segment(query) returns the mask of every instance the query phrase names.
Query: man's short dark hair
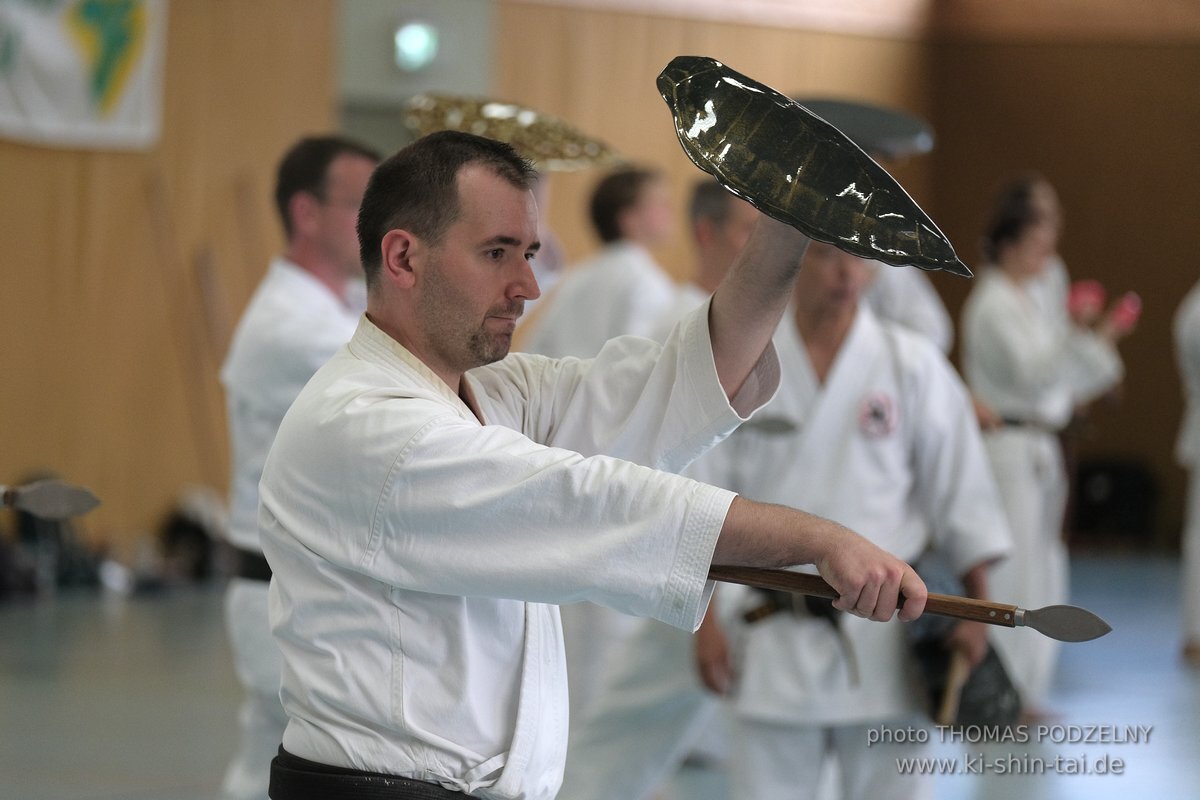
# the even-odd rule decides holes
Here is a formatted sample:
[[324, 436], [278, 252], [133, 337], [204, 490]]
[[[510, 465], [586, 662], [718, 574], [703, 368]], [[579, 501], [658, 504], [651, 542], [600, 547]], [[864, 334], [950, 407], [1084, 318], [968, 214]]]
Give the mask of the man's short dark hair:
[[288, 210], [292, 198], [297, 194], [305, 192], [312, 194], [321, 200], [325, 199], [329, 166], [338, 157], [344, 154], [361, 156], [377, 163], [381, 158], [379, 153], [367, 145], [339, 135], [305, 137], [293, 145], [284, 156], [277, 169], [275, 192], [275, 202], [286, 236], [290, 239], [293, 234], [292, 223]]
[[659, 171], [638, 167], [630, 167], [617, 170], [602, 178], [594, 189], [590, 201], [589, 211], [592, 224], [600, 240], [606, 244], [620, 240], [622, 236], [619, 223], [621, 214], [626, 210], [636, 205], [640, 199], [644, 186], [663, 177]]
[[702, 220], [708, 220], [719, 226], [729, 218], [734, 202], [737, 198], [713, 178], [703, 178], [697, 181], [694, 185], [688, 208], [689, 220], [693, 226]]
[[482, 164], [517, 188], [531, 190], [537, 178], [537, 173], [530, 162], [516, 153], [508, 144], [476, 135], [455, 131], [440, 131], [425, 136], [400, 150], [377, 167], [370, 180], [362, 204], [358, 220], [360, 255], [369, 286], [375, 285], [381, 265], [381, 245], [383, 237], [391, 230], [404, 229], [432, 244], [438, 244], [461, 212], [456, 178], [463, 166], [475, 163]]

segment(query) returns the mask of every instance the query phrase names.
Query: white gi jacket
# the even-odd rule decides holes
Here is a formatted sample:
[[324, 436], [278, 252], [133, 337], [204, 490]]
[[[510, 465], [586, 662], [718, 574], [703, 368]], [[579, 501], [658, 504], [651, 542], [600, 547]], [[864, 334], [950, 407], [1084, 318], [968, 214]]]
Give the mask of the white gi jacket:
[[1114, 346], [1089, 330], [1071, 324], [1064, 309], [1049, 313], [997, 268], [987, 268], [977, 281], [963, 308], [963, 373], [973, 392], [1001, 416], [1058, 431], [1069, 422], [1076, 406], [1099, 397], [1123, 376], [1123, 365]]
[[261, 536], [274, 572], [271, 591], [273, 629], [285, 657], [282, 698], [291, 719], [283, 741], [288, 752], [317, 762], [414, 777], [487, 798], [553, 799], [561, 780], [566, 740], [566, 676], [557, 603], [589, 600], [688, 629], [699, 625], [711, 588], [705, 577], [732, 493], [629, 462], [677, 470], [729, 432], [778, 386], [778, 361], [767, 352], [732, 405], [725, 397], [713, 367], [706, 306], [687, 318], [664, 346], [632, 336], [614, 340], [593, 360], [552, 360], [520, 353], [467, 374], [467, 384], [488, 424], [482, 426], [465, 404], [419, 361], [364, 318], [352, 341], [313, 377], [282, 423], [261, 482]]
[[941, 298], [926, 273], [919, 269], [892, 266], [881, 262], [872, 262], [877, 273], [862, 297], [879, 318], [894, 322], [925, 335], [944, 353], [948, 353], [952, 346], [954, 333], [952, 320]]
[[[930, 547], [936, 548], [957, 573], [1007, 554], [1010, 538], [969, 399], [960, 379], [929, 339], [895, 324], [881, 322], [865, 304], [860, 304], [854, 323], [823, 385], [819, 383], [793, 320], [785, 318], [774, 340], [784, 370], [779, 393], [753, 420], [692, 467], [692, 475], [725, 485], [752, 499], [798, 507], [849, 526], [901, 559], [914, 560]], [[827, 620], [779, 612], [754, 624], [743, 623], [740, 613], [762, 603], [757, 592], [722, 586], [719, 600], [738, 656], [738, 684], [732, 699], [736, 713], [745, 717], [791, 725], [833, 725], [880, 721], [922, 710], [924, 701], [911, 666], [905, 624], [895, 621], [879, 623], [844, 614], [839, 619], [840, 634]]]
[[630, 334], [651, 338], [676, 297], [675, 284], [662, 270], [643, 246], [630, 242], [617, 242], [608, 245], [591, 259], [566, 273], [559, 283], [552, 297], [546, 298], [547, 306], [524, 344], [525, 351], [555, 357], [571, 356], [592, 357], [610, 338]]
[[347, 307], [313, 275], [283, 257], [274, 259], [237, 325], [221, 374], [226, 397], [232, 454], [229, 539], [238, 547], [260, 553], [258, 530], [258, 486], [262, 468], [281, 419], [308, 380], [354, 333], [360, 313]]

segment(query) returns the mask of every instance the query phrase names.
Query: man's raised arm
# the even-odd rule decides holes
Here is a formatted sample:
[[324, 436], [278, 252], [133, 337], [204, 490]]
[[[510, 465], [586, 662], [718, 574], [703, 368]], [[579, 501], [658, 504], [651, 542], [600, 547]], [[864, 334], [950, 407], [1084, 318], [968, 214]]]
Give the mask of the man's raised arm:
[[792, 292], [792, 284], [810, 239], [794, 228], [761, 214], [753, 233], [714, 294], [711, 302], [709, 322], [714, 362], [721, 385], [731, 399], [738, 392], [770, 341], [785, 310]]

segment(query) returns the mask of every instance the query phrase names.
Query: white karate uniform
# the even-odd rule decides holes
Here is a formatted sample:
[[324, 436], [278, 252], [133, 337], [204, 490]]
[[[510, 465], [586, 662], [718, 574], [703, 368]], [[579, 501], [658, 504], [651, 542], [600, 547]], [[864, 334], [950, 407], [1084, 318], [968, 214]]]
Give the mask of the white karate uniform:
[[944, 354], [949, 352], [953, 343], [953, 323], [944, 303], [927, 274], [923, 270], [906, 267], [895, 267], [879, 262], [874, 262], [876, 276], [864, 293], [863, 298], [879, 318], [893, 322], [927, 336]]
[[[1069, 421], [1076, 406], [1095, 398], [1114, 386], [1124, 371], [1115, 347], [1089, 330], [1070, 323], [1065, 308], [1047, 308], [1045, 282], [1037, 282], [1033, 294], [1026, 293], [999, 270], [990, 267], [979, 276], [964, 306], [962, 335], [964, 376], [975, 395], [1010, 423], [986, 435], [985, 444], [1014, 538], [1013, 555], [991, 572], [992, 595], [1022, 607], [1033, 608], [1068, 602], [1067, 554], [1061, 533], [1069, 483], [1057, 434]], [[996, 647], [1029, 708], [1043, 705], [1056, 665], [1059, 643], [1047, 636], [997, 636]]]
[[[232, 460], [229, 541], [243, 550], [261, 554], [257, 525], [259, 481], [266, 456], [285, 412], [313, 373], [353, 335], [360, 312], [343, 304], [328, 288], [307, 271], [285, 259], [275, 258], [239, 321], [220, 375], [226, 394]], [[267, 582], [233, 577], [226, 590], [226, 622], [237, 675], [246, 692], [239, 714], [239, 749], [227, 769], [222, 789], [225, 800], [266, 800], [271, 762], [277, 751], [287, 719], [279, 700], [280, 655], [268, 631]]]
[[1187, 293], [1175, 314], [1173, 329], [1178, 368], [1185, 392], [1186, 406], [1176, 444], [1175, 452], [1178, 463], [1188, 470], [1188, 487], [1182, 543], [1182, 620], [1184, 641], [1200, 643], [1200, 282]]
[[[784, 369], [780, 392], [759, 414], [698, 466], [724, 469], [724, 484], [752, 499], [798, 506], [858, 530], [889, 552], [910, 562], [933, 547], [957, 574], [1007, 554], [1010, 539], [968, 394], [950, 364], [927, 338], [879, 319], [863, 304], [823, 384], [818, 381], [794, 322], [786, 319], [774, 340]], [[928, 797], [928, 779], [896, 774], [895, 756], [921, 754], [920, 744], [867, 749], [866, 729], [886, 723], [919, 725], [926, 698], [909, 655], [911, 649], [903, 622], [880, 623], [842, 614], [836, 628], [826, 620], [782, 611], [750, 625], [740, 615], [761, 603], [761, 595], [743, 587], [722, 587], [719, 603], [736, 653], [737, 683], [732, 699], [735, 716], [731, 785], [733, 798], [815, 797], [818, 769], [828, 747], [839, 754], [843, 794], [846, 799]]]
[[[609, 339], [623, 335], [655, 337], [662, 319], [675, 301], [676, 287], [644, 246], [624, 240], [606, 245], [597, 255], [564, 274], [523, 344], [522, 350], [552, 357], [574, 356], [584, 358], [594, 356]], [[634, 619], [595, 604], [581, 603], [562, 608], [562, 621], [567, 649], [572, 725], [581, 718], [607, 675], [615, 669], [614, 654], [620, 642], [631, 633]]]
[[261, 482], [260, 533], [275, 575], [271, 585], [271, 624], [284, 656], [282, 698], [289, 717], [283, 745], [292, 754], [321, 763], [407, 776], [487, 798], [551, 799], [560, 785], [566, 741], [568, 687], [557, 604], [588, 600], [692, 630], [699, 624], [711, 589], [706, 571], [733, 494], [633, 462], [677, 471], [730, 431], [778, 387], [778, 361], [766, 352], [733, 402], [727, 401], [713, 366], [706, 307], [689, 316], [664, 346], [632, 336], [612, 340], [594, 360], [552, 360], [520, 353], [467, 374], [466, 386], [487, 424], [416, 358], [364, 318], [350, 343], [315, 375], [283, 420]]

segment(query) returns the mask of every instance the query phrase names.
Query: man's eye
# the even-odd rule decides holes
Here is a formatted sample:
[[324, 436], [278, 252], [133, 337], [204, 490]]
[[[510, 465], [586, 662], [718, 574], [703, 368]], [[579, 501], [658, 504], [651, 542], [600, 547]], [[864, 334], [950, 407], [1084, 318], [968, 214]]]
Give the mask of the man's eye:
[[503, 248], [497, 248], [487, 251], [487, 257], [492, 260], [498, 261], [503, 259], [505, 252]]

